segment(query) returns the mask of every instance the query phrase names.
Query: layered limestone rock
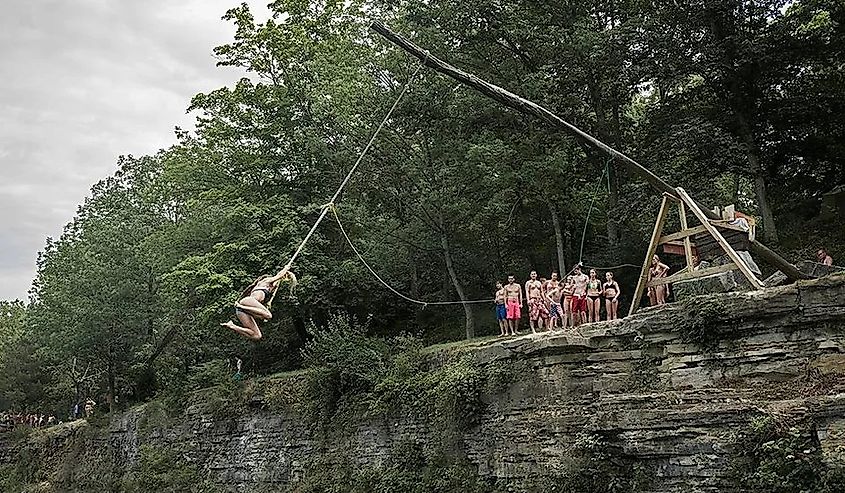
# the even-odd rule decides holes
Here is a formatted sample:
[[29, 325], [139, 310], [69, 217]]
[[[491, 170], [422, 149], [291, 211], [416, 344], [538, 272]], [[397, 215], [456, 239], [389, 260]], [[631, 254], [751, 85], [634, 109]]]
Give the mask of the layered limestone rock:
[[[649, 477], [648, 492], [729, 491], [728, 474], [738, 431], [746, 429], [753, 418], [766, 414], [812, 421], [826, 461], [845, 462], [845, 275], [764, 290], [694, 297], [681, 303], [645, 309], [632, 318], [583, 326], [577, 330], [484, 341], [431, 354], [432, 365], [445, 365], [456, 358], [468, 358], [481, 367], [502, 367], [514, 373], [497, 388], [486, 388], [481, 398], [485, 405], [471, 426], [453, 429], [460, 436], [455, 445], [477, 469], [477, 474], [513, 491], [529, 491], [544, 479], [563, 474], [575, 459], [576, 444], [598, 436], [611, 457], [635, 465]], [[141, 407], [112, 422], [108, 432], [84, 434], [83, 425], [57, 432], [43, 448], [55, 462], [79, 460], [69, 442], [83, 439], [85, 458], [96, 452], [119, 475], [138, 461], [140, 445], [180, 445], [186, 458], [217, 484], [236, 491], [283, 488], [304, 478], [313, 464], [343, 459], [358, 467], [379, 467], [389, 463], [397, 445], [410, 442], [429, 444], [442, 439], [441, 433], [410, 413], [397, 412], [380, 418], [354, 418], [354, 412], [318, 430], [294, 410], [269, 411], [258, 394], [249, 407], [223, 419], [191, 407], [182, 421], [160, 428], [139, 425], [145, 409]], [[0, 456], [0, 461], [14, 460], [15, 454], [7, 449]]]

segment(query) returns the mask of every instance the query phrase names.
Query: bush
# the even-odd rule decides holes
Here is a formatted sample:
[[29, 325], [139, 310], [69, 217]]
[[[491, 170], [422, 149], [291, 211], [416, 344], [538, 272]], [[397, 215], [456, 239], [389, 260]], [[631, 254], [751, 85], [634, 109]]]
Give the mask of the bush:
[[123, 481], [122, 490], [131, 493], [151, 492], [168, 493], [173, 492], [210, 493], [220, 491], [212, 485], [200, 474], [199, 469], [180, 456], [176, 451], [145, 445], [140, 447], [140, 457], [137, 467]]
[[823, 461], [820, 445], [810, 424], [798, 422], [792, 423], [767, 415], [752, 418], [749, 431], [738, 434], [733, 445], [736, 454], [731, 463], [730, 474], [731, 481], [738, 487], [744, 490], [776, 493], [799, 492], [831, 493], [835, 491], [845, 491], [845, 469], [831, 467]]
[[389, 357], [389, 346], [384, 340], [366, 336], [368, 323], [358, 324], [352, 316], [336, 315], [331, 318], [325, 328], [318, 328], [312, 321], [309, 330], [313, 337], [302, 350], [303, 360], [307, 368], [325, 368], [337, 378], [339, 387], [342, 392], [367, 391], [372, 389], [383, 373]]
[[289, 493], [360, 493], [383, 492], [422, 493], [491, 493], [495, 490], [487, 483], [479, 478], [474, 466], [464, 461], [445, 461], [441, 458], [433, 459], [427, 456], [419, 444], [406, 442], [397, 447], [386, 462], [387, 466], [378, 468], [372, 467], [357, 469], [343, 461], [339, 461], [332, 464], [317, 464], [306, 474], [302, 481], [288, 488]]
[[649, 488], [652, 475], [650, 468], [643, 464], [624, 459], [614, 452], [604, 437], [589, 433], [584, 433], [577, 438], [570, 456], [570, 461], [559, 475], [550, 479], [538, 491], [555, 491], [563, 493], [615, 493], [643, 491]]

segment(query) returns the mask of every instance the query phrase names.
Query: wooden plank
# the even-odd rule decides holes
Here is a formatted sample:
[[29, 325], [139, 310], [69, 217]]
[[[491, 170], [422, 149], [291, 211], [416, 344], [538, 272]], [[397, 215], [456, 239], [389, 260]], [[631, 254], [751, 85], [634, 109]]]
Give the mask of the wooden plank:
[[738, 269], [737, 265], [730, 263], [722, 265], [699, 270], [687, 271], [682, 271], [671, 276], [663, 278], [659, 278], [647, 283], [647, 287], [652, 287], [665, 284], [678, 282], [713, 275]]
[[663, 236], [659, 239], [659, 244], [663, 244], [671, 241], [680, 240], [686, 237], [692, 236], [701, 233], [706, 232], [706, 228], [702, 225], [691, 228], [684, 228], [682, 231]]
[[634, 295], [629, 311], [629, 315], [634, 314], [638, 309], [647, 283], [648, 273], [652, 257], [655, 253], [658, 246], [658, 241], [662, 233], [668, 211], [669, 199], [666, 194], [664, 194], [649, 244], [648, 248]]
[[730, 259], [734, 262], [749, 281], [754, 288], [761, 289], [763, 286], [762, 282], [758, 279], [736, 252], [724, 238], [715, 226], [709, 223], [708, 219], [683, 189], [679, 187], [677, 190], [678, 194], [693, 213], [708, 229], [711, 234], [718, 242]]
[[[690, 270], [694, 269], [693, 260], [692, 245], [689, 236], [683, 238], [687, 269]], [[679, 213], [682, 230], [686, 230], [689, 229], [688, 226], [685, 206], [683, 202], [679, 202]]]
[[[714, 255], [719, 256], [724, 254], [722, 246], [717, 242], [711, 242], [707, 244], [702, 244], [695, 242], [700, 256], [707, 257]], [[725, 240], [735, 251], [742, 250], [749, 250], [750, 246], [749, 241], [745, 238], [738, 241], [736, 240]]]

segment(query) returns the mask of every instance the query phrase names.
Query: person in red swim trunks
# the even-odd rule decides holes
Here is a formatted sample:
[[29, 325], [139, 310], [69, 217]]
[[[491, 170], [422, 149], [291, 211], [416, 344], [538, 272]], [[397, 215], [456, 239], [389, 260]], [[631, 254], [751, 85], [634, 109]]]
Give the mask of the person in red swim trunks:
[[522, 291], [520, 285], [516, 283], [513, 274], [508, 277], [508, 284], [504, 286], [506, 298], [506, 312], [507, 324], [511, 335], [515, 335], [519, 334], [518, 327], [521, 316], [522, 300]]
[[581, 272], [580, 264], [575, 267], [572, 277], [573, 283], [572, 307], [571, 308], [573, 321], [573, 325], [577, 326], [586, 321], [587, 307], [587, 303], [586, 294], [589, 277]]

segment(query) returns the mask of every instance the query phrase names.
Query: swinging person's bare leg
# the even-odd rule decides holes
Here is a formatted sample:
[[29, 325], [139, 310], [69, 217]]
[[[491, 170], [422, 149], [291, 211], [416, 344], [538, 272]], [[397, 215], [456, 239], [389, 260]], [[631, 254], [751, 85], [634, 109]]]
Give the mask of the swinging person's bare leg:
[[240, 299], [236, 306], [247, 311], [252, 314], [266, 320], [270, 320], [272, 316], [271, 312], [260, 302], [256, 299], [250, 296]]
[[222, 324], [220, 324], [234, 331], [243, 336], [256, 341], [262, 339], [262, 334], [254, 318], [248, 314], [238, 310], [237, 317], [244, 326], [239, 326], [233, 322], [230, 321]]

